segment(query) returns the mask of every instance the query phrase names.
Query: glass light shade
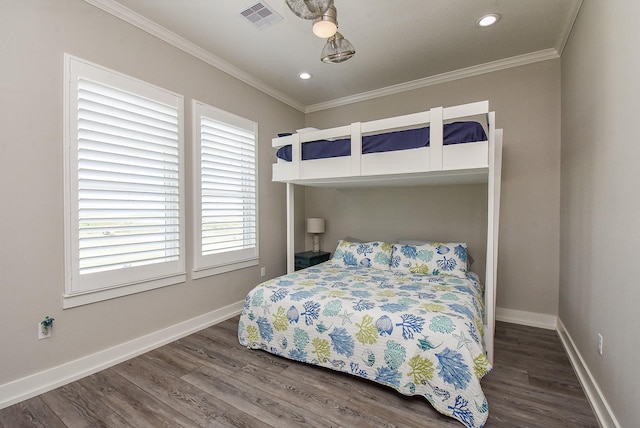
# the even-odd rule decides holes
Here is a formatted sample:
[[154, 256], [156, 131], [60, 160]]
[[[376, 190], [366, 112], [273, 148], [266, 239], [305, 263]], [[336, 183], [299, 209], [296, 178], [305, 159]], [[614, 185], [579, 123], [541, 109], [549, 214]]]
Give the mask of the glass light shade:
[[321, 38], [328, 38], [332, 36], [336, 33], [338, 25], [337, 20], [337, 12], [336, 8], [332, 5], [322, 16], [314, 20], [312, 28], [313, 33], [317, 36]]
[[335, 35], [328, 39], [321, 53], [321, 61], [327, 63], [340, 63], [349, 59], [355, 54], [355, 49], [351, 43], [343, 37], [341, 33], [336, 32]]
[[286, 2], [291, 11], [299, 17], [305, 19], [315, 19], [321, 17], [329, 8], [332, 4], [334, 0], [286, 0]]

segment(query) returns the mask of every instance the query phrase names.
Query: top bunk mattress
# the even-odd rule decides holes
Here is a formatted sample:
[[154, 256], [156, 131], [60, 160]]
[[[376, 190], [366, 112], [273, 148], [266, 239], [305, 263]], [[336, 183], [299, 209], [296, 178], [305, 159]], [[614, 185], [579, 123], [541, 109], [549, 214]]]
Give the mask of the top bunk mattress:
[[[416, 129], [404, 130], [366, 136], [362, 136], [362, 154], [404, 150], [429, 146], [430, 134], [429, 126]], [[321, 140], [302, 143], [302, 160], [307, 160], [347, 156], [351, 156], [351, 145], [350, 138], [334, 140]], [[488, 140], [484, 129], [480, 123], [471, 121], [464, 121], [445, 124], [443, 130], [443, 144], [446, 145], [484, 141]], [[291, 144], [278, 149], [277, 158], [290, 162], [292, 158], [292, 151]]]

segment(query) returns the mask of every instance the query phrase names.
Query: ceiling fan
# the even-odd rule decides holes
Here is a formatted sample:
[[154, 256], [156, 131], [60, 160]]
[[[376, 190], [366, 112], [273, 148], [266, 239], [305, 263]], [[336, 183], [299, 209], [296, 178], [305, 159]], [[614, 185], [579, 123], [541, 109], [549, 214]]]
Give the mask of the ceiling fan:
[[292, 12], [302, 19], [313, 20], [312, 31], [318, 37], [328, 39], [321, 53], [321, 61], [327, 63], [341, 63], [351, 58], [355, 53], [355, 48], [342, 34], [337, 31], [338, 26], [337, 17], [337, 10], [332, 0], [285, 0], [288, 6]]

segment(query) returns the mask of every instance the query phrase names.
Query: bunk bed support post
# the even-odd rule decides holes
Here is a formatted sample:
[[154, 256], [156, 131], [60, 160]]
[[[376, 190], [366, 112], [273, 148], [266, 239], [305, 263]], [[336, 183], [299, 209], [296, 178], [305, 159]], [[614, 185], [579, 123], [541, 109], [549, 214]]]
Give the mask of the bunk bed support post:
[[488, 112], [489, 132], [489, 154], [488, 162], [489, 166], [488, 181], [488, 202], [486, 267], [485, 290], [485, 312], [486, 322], [484, 335], [485, 345], [488, 360], [492, 365], [494, 360], [494, 345], [496, 302], [497, 262], [500, 198], [502, 147], [502, 130], [495, 130], [495, 112]]
[[[427, 180], [467, 175], [472, 181], [487, 179], [487, 227], [485, 292], [484, 301], [485, 313], [483, 338], [487, 357], [493, 365], [496, 306], [497, 259], [502, 151], [502, 130], [495, 130], [495, 113], [489, 111], [488, 100], [444, 108], [440, 107], [417, 113], [365, 122], [323, 130], [299, 132], [272, 140], [273, 147], [282, 147], [291, 144], [291, 163], [277, 163], [273, 165], [273, 180], [287, 183], [286, 193], [287, 207], [287, 273], [295, 271], [295, 219], [294, 182], [303, 185], [349, 184], [350, 182], [367, 185], [381, 181], [387, 176], [392, 180], [401, 179], [405, 173], [408, 181], [413, 184]], [[365, 158], [362, 154], [362, 136], [396, 129], [413, 127], [429, 123], [430, 142], [428, 148], [416, 148], [422, 156], [415, 154], [410, 157], [397, 155], [383, 160], [374, 153]], [[488, 139], [475, 146], [463, 144], [444, 147], [444, 122], [477, 115], [487, 115]], [[302, 162], [302, 143], [320, 140], [341, 138], [346, 135], [351, 138], [351, 157], [342, 161], [319, 159]]]
[[296, 177], [300, 177], [300, 173], [302, 166], [301, 164], [302, 160], [301, 145], [300, 138], [300, 134], [296, 133], [293, 140], [291, 144], [291, 158], [293, 171]]
[[294, 199], [295, 199], [294, 195], [295, 191], [294, 184], [290, 183], [286, 183], [286, 201], [287, 221], [286, 225], [287, 233], [287, 241], [286, 245], [287, 249], [287, 273], [292, 273], [296, 270], [294, 264], [295, 258], [295, 220]]

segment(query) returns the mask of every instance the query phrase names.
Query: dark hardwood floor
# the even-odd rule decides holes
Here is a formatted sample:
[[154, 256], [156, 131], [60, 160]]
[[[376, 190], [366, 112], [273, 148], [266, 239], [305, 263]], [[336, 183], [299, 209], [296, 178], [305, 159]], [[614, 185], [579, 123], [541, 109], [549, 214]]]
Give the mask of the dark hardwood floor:
[[[463, 427], [459, 422], [439, 414], [422, 397], [405, 397], [390, 389], [362, 379], [276, 357], [265, 352], [245, 349], [237, 342], [237, 321], [236, 317], [98, 373], [0, 411], [0, 426], [9, 428], [22, 427], [197, 427], [201, 426], [282, 427], [305, 426], [324, 427]], [[489, 404], [489, 427], [599, 427], [555, 331], [499, 322], [497, 326], [494, 370], [481, 381]]]

